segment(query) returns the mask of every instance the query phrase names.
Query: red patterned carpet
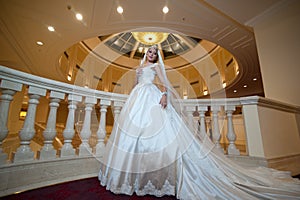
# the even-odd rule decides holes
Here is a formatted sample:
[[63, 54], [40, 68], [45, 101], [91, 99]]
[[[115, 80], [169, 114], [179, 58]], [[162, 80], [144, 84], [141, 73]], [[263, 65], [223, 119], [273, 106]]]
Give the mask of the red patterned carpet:
[[159, 198], [152, 196], [140, 196], [132, 195], [134, 196], [120, 195], [116, 195], [107, 190], [101, 186], [96, 176], [95, 178], [91, 178], [59, 184], [29, 191], [0, 198], [2, 200], [44, 200], [44, 199], [51, 200], [97, 200], [156, 200], [176, 200], [176, 198], [172, 196], [166, 196]]
[[[101, 186], [96, 176], [95, 178], [91, 178], [75, 181], [59, 184], [29, 191], [0, 198], [0, 200], [45, 200], [43, 199], [52, 200], [111, 200], [176, 200], [176, 198], [172, 196], [165, 196], [160, 198], [152, 196], [140, 196], [132, 195], [134, 196], [120, 195], [116, 195], [107, 190]], [[300, 175], [294, 177], [296, 178], [300, 178]]]

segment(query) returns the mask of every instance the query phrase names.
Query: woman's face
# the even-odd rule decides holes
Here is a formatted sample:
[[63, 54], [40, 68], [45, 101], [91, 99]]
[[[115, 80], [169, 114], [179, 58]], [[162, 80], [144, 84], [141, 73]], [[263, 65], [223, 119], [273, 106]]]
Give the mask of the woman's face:
[[152, 63], [156, 61], [158, 56], [157, 54], [157, 50], [154, 48], [150, 48], [147, 52], [147, 60]]

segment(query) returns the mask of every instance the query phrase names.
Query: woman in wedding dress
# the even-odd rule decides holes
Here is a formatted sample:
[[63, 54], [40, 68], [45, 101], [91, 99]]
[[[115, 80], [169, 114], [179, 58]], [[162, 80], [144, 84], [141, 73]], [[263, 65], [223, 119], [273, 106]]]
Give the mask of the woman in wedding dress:
[[[137, 83], [131, 92], [115, 124], [109, 139], [106, 145], [104, 154], [101, 160], [99, 178], [101, 184], [114, 193], [131, 195], [135, 193], [140, 196], [149, 194], [159, 197], [166, 195], [172, 195], [179, 199], [190, 200], [205, 199], [300, 199], [300, 181], [291, 177], [289, 173], [263, 167], [253, 168], [245, 168], [238, 165], [221, 153], [207, 136], [200, 137], [187, 122], [181, 111], [179, 101], [173, 101], [175, 93], [166, 76], [164, 65], [157, 46], [151, 46], [148, 50], [136, 71]], [[157, 77], [160, 84], [156, 84]]]

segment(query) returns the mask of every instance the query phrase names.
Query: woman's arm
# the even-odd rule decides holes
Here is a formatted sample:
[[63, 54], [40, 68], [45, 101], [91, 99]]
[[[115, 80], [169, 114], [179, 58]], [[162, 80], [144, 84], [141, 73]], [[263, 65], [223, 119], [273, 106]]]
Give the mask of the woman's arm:
[[138, 80], [142, 72], [142, 71], [139, 67], [136, 69], [136, 73], [134, 86], [136, 86], [138, 84]]
[[157, 64], [154, 69], [155, 69], [157, 75], [162, 85], [161, 89], [162, 91], [162, 96], [159, 103], [160, 103], [163, 108], [166, 108], [167, 104], [167, 92], [168, 92], [166, 87], [167, 85], [167, 81], [163, 75], [160, 67], [159, 64]]

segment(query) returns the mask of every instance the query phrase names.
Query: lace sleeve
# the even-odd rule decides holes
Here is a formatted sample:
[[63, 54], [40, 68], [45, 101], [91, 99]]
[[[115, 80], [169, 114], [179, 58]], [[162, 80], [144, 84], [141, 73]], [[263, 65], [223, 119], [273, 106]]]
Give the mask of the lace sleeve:
[[142, 71], [140, 67], [139, 67], [134, 71], [136, 71], [135, 82], [134, 86], [138, 84], [140, 76], [141, 76]]

